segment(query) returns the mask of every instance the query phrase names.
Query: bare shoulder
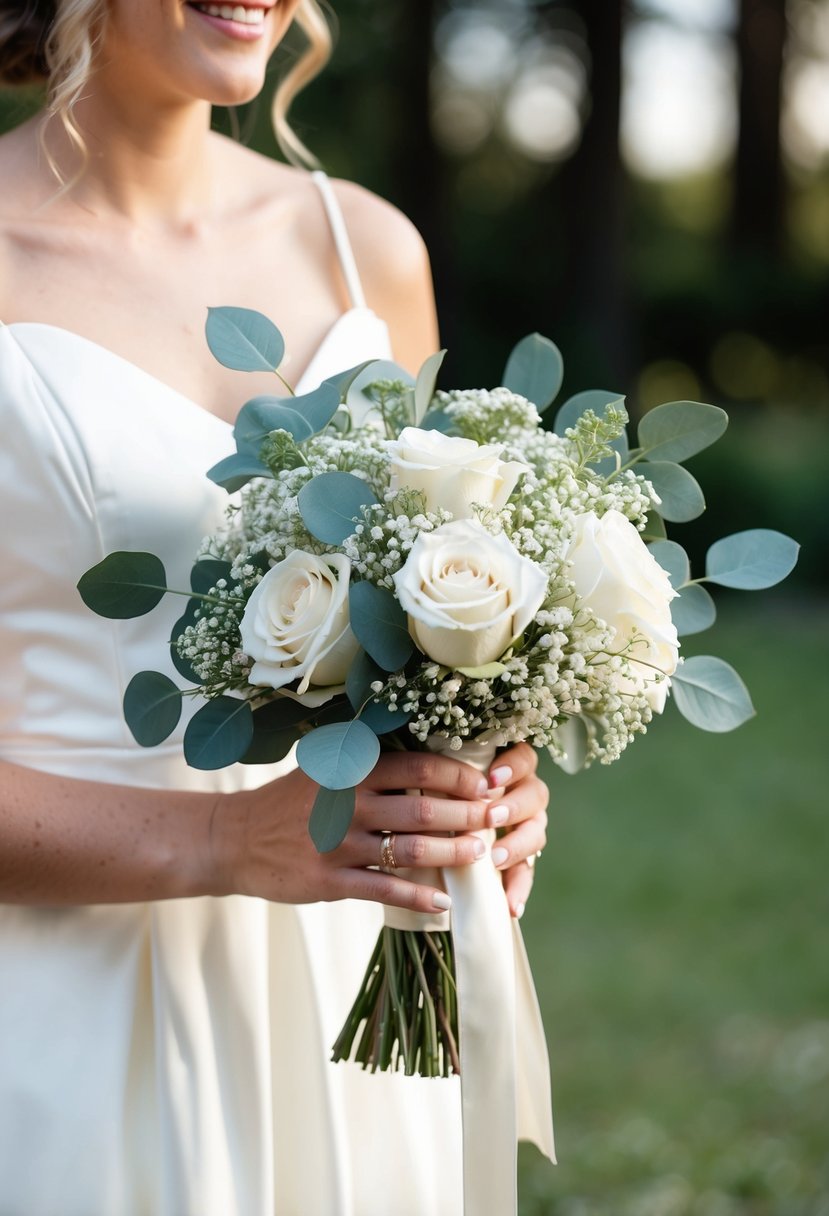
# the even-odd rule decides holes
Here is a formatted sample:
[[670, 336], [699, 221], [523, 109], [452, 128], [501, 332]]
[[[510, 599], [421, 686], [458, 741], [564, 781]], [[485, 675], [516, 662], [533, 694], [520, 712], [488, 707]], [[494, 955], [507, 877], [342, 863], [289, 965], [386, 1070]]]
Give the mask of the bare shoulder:
[[439, 346], [430, 261], [424, 241], [416, 226], [396, 207], [362, 187], [344, 180], [335, 180], [332, 184], [341, 207], [369, 305], [388, 323], [395, 355], [402, 365], [414, 371]]

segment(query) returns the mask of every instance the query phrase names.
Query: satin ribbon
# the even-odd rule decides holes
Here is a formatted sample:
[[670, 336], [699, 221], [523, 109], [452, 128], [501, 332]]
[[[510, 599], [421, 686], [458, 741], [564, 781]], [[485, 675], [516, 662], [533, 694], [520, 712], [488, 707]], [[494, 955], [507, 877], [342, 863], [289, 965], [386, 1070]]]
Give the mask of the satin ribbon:
[[[548, 1055], [539, 1006], [519, 924], [510, 914], [501, 877], [489, 858], [496, 832], [488, 830], [478, 833], [487, 845], [487, 855], [473, 865], [437, 871], [399, 871], [411, 880], [443, 887], [452, 899], [451, 913], [424, 915], [393, 908], [384, 910], [387, 927], [420, 931], [451, 930], [454, 945], [458, 994], [463, 1134], [464, 1216], [517, 1216], [517, 1142], [531, 1140], [554, 1163], [555, 1157]], [[469, 764], [486, 773], [496, 753], [494, 743], [467, 741], [460, 751], [451, 751], [444, 740], [429, 740], [430, 750]]]

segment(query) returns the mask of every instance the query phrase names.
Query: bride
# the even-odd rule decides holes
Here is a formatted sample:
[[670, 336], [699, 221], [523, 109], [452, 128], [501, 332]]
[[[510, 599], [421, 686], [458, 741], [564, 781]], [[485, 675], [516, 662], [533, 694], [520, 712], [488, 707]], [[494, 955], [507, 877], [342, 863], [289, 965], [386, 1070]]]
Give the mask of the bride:
[[[544, 845], [546, 793], [526, 745], [502, 754], [487, 779], [452, 759], [386, 754], [359, 791], [353, 827], [334, 854], [317, 856], [306, 831], [315, 786], [292, 765], [203, 773], [185, 766], [178, 737], [147, 753], [124, 729], [120, 706], [125, 681], [144, 666], [157, 667], [177, 611], [161, 609], [137, 622], [103, 623], [84, 608], [74, 587], [81, 573], [114, 548], [153, 550], [182, 578], [202, 537], [223, 518], [224, 496], [203, 474], [232, 448], [230, 425], [244, 400], [279, 387], [264, 375], [241, 376], [217, 366], [202, 337], [207, 305], [234, 304], [264, 311], [287, 337], [286, 377], [304, 391], [342, 367], [377, 355], [415, 369], [438, 345], [428, 263], [420, 239], [400, 213], [358, 187], [267, 160], [210, 131], [210, 106], [244, 103], [261, 90], [269, 57], [297, 20], [308, 47], [281, 84], [274, 109], [283, 146], [297, 161], [302, 151], [285, 118], [291, 98], [328, 58], [328, 28], [314, 0], [249, 0], [232, 6], [160, 0], [0, 0], [0, 83], [46, 82], [48, 109], [0, 139], [0, 519], [0, 977], [0, 1208], [5, 1216], [455, 1216], [462, 1210], [457, 1082], [373, 1075], [329, 1060], [330, 1046], [362, 976], [384, 903], [422, 911], [445, 906], [445, 894], [379, 870], [381, 830], [394, 831], [399, 862], [420, 867], [474, 865], [480, 826], [506, 826], [501, 865], [510, 909], [520, 916], [532, 879], [527, 859]], [[429, 788], [429, 799], [402, 795], [409, 788]]]

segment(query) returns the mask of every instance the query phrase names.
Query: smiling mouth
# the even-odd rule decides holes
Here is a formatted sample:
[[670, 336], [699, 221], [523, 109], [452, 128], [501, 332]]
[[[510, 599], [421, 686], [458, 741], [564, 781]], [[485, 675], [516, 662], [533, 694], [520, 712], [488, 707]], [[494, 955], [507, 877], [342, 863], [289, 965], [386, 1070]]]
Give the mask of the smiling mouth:
[[261, 26], [270, 7], [206, 3], [199, 3], [189, 0], [188, 6], [205, 15], [216, 19], [247, 26]]

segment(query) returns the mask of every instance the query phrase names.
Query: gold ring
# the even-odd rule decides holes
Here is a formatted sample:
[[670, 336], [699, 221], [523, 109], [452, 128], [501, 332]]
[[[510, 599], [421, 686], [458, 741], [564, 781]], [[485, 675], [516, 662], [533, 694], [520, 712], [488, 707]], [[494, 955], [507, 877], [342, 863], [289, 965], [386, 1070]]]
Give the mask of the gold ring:
[[397, 868], [397, 863], [394, 852], [394, 848], [395, 834], [384, 830], [381, 834], [380, 857], [380, 864], [382, 869], [389, 870], [393, 870]]

